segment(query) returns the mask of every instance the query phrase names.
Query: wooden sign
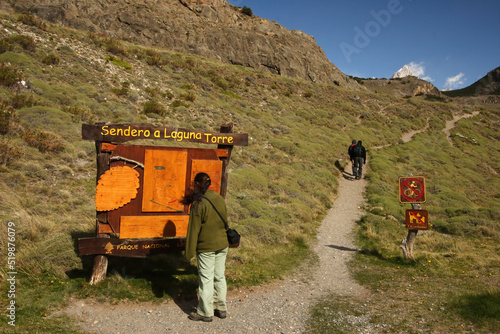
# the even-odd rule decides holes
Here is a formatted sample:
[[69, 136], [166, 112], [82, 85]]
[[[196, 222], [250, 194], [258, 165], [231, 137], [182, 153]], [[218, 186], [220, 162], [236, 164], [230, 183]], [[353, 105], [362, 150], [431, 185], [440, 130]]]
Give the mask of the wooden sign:
[[428, 218], [428, 212], [425, 210], [417, 210], [414, 209], [410, 210], [406, 210], [405, 212], [405, 216], [406, 228], [410, 230], [427, 230], [429, 225]]
[[[208, 173], [212, 181], [211, 188], [225, 198], [228, 178], [228, 167], [234, 145], [248, 146], [248, 134], [232, 134], [232, 123], [222, 124], [219, 134], [184, 129], [132, 124], [128, 125], [107, 123], [94, 125], [82, 124], [82, 139], [95, 140], [97, 155], [96, 220], [96, 238], [79, 238], [78, 243], [79, 256], [95, 255], [92, 276], [89, 283], [94, 284], [105, 278], [108, 264], [107, 256], [135, 257], [144, 258], [154, 254], [176, 252], [185, 248], [185, 240], [189, 219], [189, 206], [179, 203], [191, 188], [194, 176], [200, 172]], [[218, 145], [212, 149], [134, 145], [123, 145], [124, 142], [138, 139], [155, 139], [182, 142], [194, 142]]]
[[142, 125], [134, 124], [110, 124], [109, 123], [92, 125], [88, 124], [82, 124], [82, 139], [117, 143], [121, 143], [132, 140], [143, 139], [147, 139], [164, 140], [182, 142], [194, 142], [208, 144], [240, 146], [248, 146], [248, 134], [220, 133], [202, 132], [188, 129], [176, 128], [158, 127], [146, 124]]
[[175, 251], [183, 250], [185, 247], [185, 238], [181, 238], [140, 240], [101, 238], [96, 237], [92, 238], [79, 238], [79, 256], [100, 254], [98, 255], [106, 255], [139, 258], [145, 258], [152, 255]]
[[399, 177], [399, 199], [401, 203], [426, 203], [425, 184], [425, 178], [422, 176], [418, 176], [414, 177]]

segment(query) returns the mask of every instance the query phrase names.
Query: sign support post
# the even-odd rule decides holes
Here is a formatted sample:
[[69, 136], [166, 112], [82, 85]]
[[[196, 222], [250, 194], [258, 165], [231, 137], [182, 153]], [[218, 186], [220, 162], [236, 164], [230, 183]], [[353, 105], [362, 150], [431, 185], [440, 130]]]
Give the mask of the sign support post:
[[424, 230], [428, 228], [427, 213], [425, 210], [425, 218], [421, 219], [417, 218], [413, 210], [419, 210], [423, 212], [421, 203], [426, 203], [425, 182], [425, 178], [420, 176], [415, 177], [409, 176], [411, 177], [399, 177], [399, 198], [401, 203], [411, 203], [412, 207], [412, 210], [407, 210], [406, 215], [406, 226], [408, 229], [408, 234], [401, 242], [399, 247], [403, 250], [403, 254], [406, 259], [413, 259], [413, 248], [418, 232], [420, 229]]

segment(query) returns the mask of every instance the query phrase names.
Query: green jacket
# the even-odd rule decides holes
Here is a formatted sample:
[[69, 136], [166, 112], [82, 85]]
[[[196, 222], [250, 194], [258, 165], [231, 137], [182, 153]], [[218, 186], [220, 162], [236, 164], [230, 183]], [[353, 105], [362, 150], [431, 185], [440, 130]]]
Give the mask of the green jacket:
[[[190, 208], [190, 215], [187, 233], [186, 248], [185, 256], [188, 261], [199, 252], [208, 252], [220, 250], [229, 246], [226, 232], [224, 224], [218, 214], [207, 200], [204, 197], [199, 204], [197, 210]], [[225, 201], [219, 194], [209, 189], [204, 196], [208, 198], [215, 206], [227, 223], [227, 213]]]

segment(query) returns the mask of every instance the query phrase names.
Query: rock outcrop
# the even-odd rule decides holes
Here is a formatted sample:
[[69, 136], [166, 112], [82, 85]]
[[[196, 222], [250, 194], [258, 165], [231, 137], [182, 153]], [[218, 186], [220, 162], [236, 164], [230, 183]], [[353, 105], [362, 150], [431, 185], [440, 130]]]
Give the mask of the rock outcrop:
[[399, 97], [425, 95], [430, 95], [441, 96], [439, 89], [432, 84], [422, 79], [420, 79], [414, 76], [406, 76], [408, 77], [389, 79], [360, 79], [360, 82], [368, 89], [378, 93], [390, 94]]
[[45, 20], [96, 33], [103, 33], [108, 36], [128, 40], [141, 45], [157, 47], [175, 51], [191, 53], [220, 60], [224, 62], [265, 70], [277, 74], [293, 78], [300, 78], [319, 83], [333, 84], [358, 90], [359, 85], [339, 70], [326, 56], [323, 50], [318, 46], [313, 37], [300, 31], [291, 31], [275, 22], [242, 13], [240, 8], [231, 5], [225, 0], [37, 0], [4, 0], [1, 8], [13, 11], [33, 13]]

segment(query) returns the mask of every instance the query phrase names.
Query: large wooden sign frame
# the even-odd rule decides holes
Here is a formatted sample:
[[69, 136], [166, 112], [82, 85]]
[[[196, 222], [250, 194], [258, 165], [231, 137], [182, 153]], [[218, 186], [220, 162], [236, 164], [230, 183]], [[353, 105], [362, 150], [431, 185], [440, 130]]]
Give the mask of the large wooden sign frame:
[[[96, 238], [82, 238], [78, 240], [79, 256], [95, 255], [91, 284], [97, 283], [106, 276], [107, 266], [107, 256], [136, 257], [144, 258], [154, 254], [178, 251], [184, 249], [190, 208], [179, 202], [191, 185], [195, 175], [200, 172], [205, 172], [211, 176], [213, 189], [225, 197], [227, 192], [227, 174], [233, 145], [248, 146], [248, 134], [232, 134], [233, 124], [223, 124], [219, 133], [210, 133], [184, 129], [155, 127], [150, 125], [102, 123], [94, 125], [82, 124], [82, 139], [95, 140], [97, 158], [96, 221]], [[128, 145], [122, 143], [137, 139], [151, 139], [183, 142], [183, 141], [218, 145], [211, 149], [160, 146]]]

